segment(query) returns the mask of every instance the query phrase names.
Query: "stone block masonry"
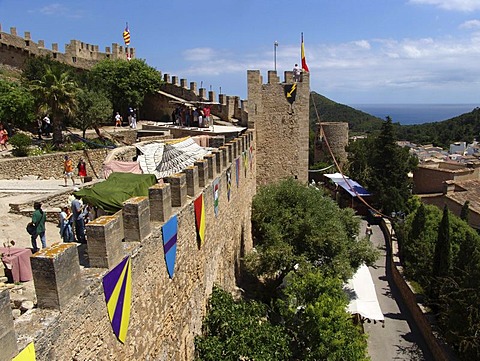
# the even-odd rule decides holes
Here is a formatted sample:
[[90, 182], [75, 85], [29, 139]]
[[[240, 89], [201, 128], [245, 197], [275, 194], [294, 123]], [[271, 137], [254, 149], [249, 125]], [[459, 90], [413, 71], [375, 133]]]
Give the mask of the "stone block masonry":
[[0, 358], [1, 361], [6, 360], [4, 361], [11, 360], [17, 353], [17, 342], [15, 332], [14, 325], [10, 303], [9, 291], [6, 289], [1, 291], [0, 292], [0, 343], [1, 347]]
[[[304, 73], [301, 82], [292, 83], [292, 77], [286, 72], [284, 83], [279, 82], [277, 77], [270, 73], [268, 84], [262, 84], [262, 78], [259, 71], [250, 70], [248, 74], [248, 100], [249, 128], [254, 126], [256, 134], [256, 152], [257, 182], [258, 186], [289, 177], [295, 178], [304, 184], [308, 182], [308, 152], [309, 140], [308, 136], [309, 128], [309, 99], [310, 93], [308, 73]], [[287, 86], [296, 87], [295, 99], [291, 105], [287, 98]]]
[[[138, 242], [121, 242], [122, 234], [114, 234], [117, 229], [124, 229], [118, 222], [115, 227], [106, 222], [90, 229], [93, 220], [87, 225], [88, 255], [91, 264], [96, 245], [90, 243], [90, 239], [104, 237], [103, 243], [107, 242], [108, 234], [112, 243], [121, 246], [121, 255], [117, 261], [95, 268], [86, 268], [81, 270], [84, 287], [77, 297], [72, 297], [61, 312], [40, 308], [31, 310], [29, 323], [22, 321], [22, 316], [16, 322], [19, 349], [25, 347], [28, 340], [34, 340], [37, 360], [106, 360], [110, 359], [125, 360], [194, 360], [194, 337], [201, 333], [202, 321], [206, 311], [207, 300], [215, 283], [230, 291], [234, 289], [236, 282], [236, 270], [239, 266], [243, 250], [248, 251], [252, 248], [251, 227], [251, 203], [256, 187], [255, 165], [247, 166], [245, 175], [244, 163], [240, 162], [240, 187], [232, 186], [230, 200], [227, 199], [227, 187], [225, 170], [215, 175], [220, 181], [219, 212], [217, 218], [214, 213], [214, 195], [212, 181], [205, 179], [206, 185], [198, 189], [197, 195], [202, 193], [204, 198], [206, 230], [204, 243], [200, 248], [197, 243], [193, 197], [188, 197], [183, 206], [170, 208], [178, 218], [177, 247], [174, 279], [169, 279], [164, 260], [161, 226], [164, 222], [156, 221], [152, 223], [151, 235]], [[101, 281], [103, 276], [121, 260], [126, 253], [132, 256], [132, 292], [130, 322], [125, 345], [116, 340], [109, 323]], [[172, 184], [151, 186], [149, 200], [151, 210], [156, 202], [157, 208], [164, 209], [163, 203], [173, 202], [173, 196], [158, 191], [172, 188]], [[116, 215], [123, 219], [123, 211]], [[133, 211], [132, 219], [137, 217]]]
[[38, 307], [62, 310], [64, 309], [72, 297], [77, 296], [83, 289], [80, 276], [80, 270], [78, 254], [76, 244], [72, 243], [57, 243], [36, 253], [31, 258], [32, 271], [34, 278], [35, 289], [37, 297]]

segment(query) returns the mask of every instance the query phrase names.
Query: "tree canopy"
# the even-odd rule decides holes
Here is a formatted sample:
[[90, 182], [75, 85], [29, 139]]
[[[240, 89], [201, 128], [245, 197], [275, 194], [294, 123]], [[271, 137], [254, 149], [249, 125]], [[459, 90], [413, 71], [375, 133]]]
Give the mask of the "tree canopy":
[[408, 149], [397, 145], [394, 128], [391, 120], [388, 116], [382, 125], [381, 131], [378, 135], [355, 141], [348, 149], [349, 153], [349, 175], [367, 187], [369, 191], [373, 193], [375, 197], [375, 203], [384, 213], [389, 214], [393, 212], [405, 211], [407, 202], [411, 194], [412, 182], [408, 174], [415, 169], [418, 163], [418, 159], [414, 156], [409, 154]]
[[292, 270], [294, 265], [305, 260], [311, 263], [323, 267], [341, 278], [348, 279], [362, 262], [371, 263], [376, 259], [376, 254], [365, 240], [357, 241], [354, 236], [358, 234], [359, 220], [353, 217], [353, 212], [350, 208], [340, 209], [333, 200], [326, 196], [318, 189], [302, 185], [293, 179], [289, 179], [278, 183], [261, 188], [253, 200], [252, 209], [252, 223], [255, 248], [259, 251], [251, 255], [249, 261], [251, 271], [258, 275], [274, 275], [280, 273], [280, 277]]
[[89, 83], [96, 88], [100, 89], [107, 94], [112, 104], [115, 111], [125, 112], [129, 106], [140, 107], [143, 103], [146, 94], [153, 93], [158, 89], [162, 82], [160, 72], [149, 66], [143, 60], [137, 59], [133, 59], [129, 61], [121, 60], [105, 60], [98, 63], [94, 67], [90, 72], [90, 79]]

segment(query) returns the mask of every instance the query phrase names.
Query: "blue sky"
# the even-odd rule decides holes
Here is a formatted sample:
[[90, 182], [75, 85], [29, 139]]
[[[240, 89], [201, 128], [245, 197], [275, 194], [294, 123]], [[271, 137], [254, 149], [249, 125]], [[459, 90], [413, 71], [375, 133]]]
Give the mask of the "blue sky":
[[300, 35], [304, 33], [306, 58], [311, 74], [311, 89], [337, 102], [345, 104], [378, 103], [459, 103], [480, 104], [480, 0], [299, 0], [295, 2], [283, 0], [206, 0], [198, 1], [166, 0], [160, 1], [90, 0], [57, 2], [38, 0], [0, 0], [0, 23], [4, 32], [9, 32], [11, 27], [16, 27], [19, 36], [30, 30], [33, 41], [44, 40], [47, 48], [58, 42], [60, 51], [64, 52], [64, 45], [74, 38], [98, 46], [102, 51], [113, 43], [123, 44], [122, 33], [127, 21], [131, 34], [131, 47], [135, 47], [137, 56], [163, 73], [179, 76], [218, 93], [247, 97], [246, 72], [250, 69], [259, 69], [266, 80], [267, 71], [274, 68], [274, 42], [278, 41], [277, 54], [277, 70], [283, 78], [283, 70], [291, 70], [295, 62], [300, 64]]

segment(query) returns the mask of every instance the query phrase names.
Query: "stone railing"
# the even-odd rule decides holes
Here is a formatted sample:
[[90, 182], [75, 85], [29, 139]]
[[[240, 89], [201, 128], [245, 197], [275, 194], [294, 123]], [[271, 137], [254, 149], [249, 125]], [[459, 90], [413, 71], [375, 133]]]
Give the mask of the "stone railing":
[[[32, 256], [31, 261], [38, 307], [21, 316], [12, 323], [8, 292], [0, 293], [0, 347], [7, 358], [13, 356], [30, 342], [34, 341], [37, 360], [64, 359], [173, 359], [192, 360], [194, 356], [194, 337], [200, 333], [208, 298], [215, 282], [229, 290], [234, 289], [242, 255], [252, 247], [250, 217], [251, 201], [256, 189], [253, 150], [255, 146], [253, 132], [249, 132], [229, 142], [182, 172], [163, 179], [165, 183], [151, 186], [148, 196], [131, 198], [125, 202], [122, 210], [112, 215], [99, 217], [87, 224], [87, 250], [84, 256], [75, 244], [56, 244], [42, 250]], [[127, 342], [123, 345], [115, 338], [109, 323], [102, 286], [102, 277], [126, 256], [130, 256], [132, 261], [132, 291], [130, 321]], [[161, 226], [175, 215], [178, 220], [176, 265], [174, 277], [170, 279], [165, 268]], [[193, 200], [203, 195], [206, 230], [203, 244], [198, 243]]]

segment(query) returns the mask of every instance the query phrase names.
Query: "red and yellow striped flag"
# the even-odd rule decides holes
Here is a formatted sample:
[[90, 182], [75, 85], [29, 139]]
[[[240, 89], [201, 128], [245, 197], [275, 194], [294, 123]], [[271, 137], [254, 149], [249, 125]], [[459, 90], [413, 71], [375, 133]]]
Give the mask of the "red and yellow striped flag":
[[130, 34], [128, 26], [128, 24], [127, 22], [125, 30], [123, 32], [123, 38], [126, 46], [128, 47], [130, 43]]
[[301, 59], [302, 67], [303, 71], [309, 72], [309, 69], [306, 62], [305, 55], [304, 43], [303, 36], [303, 32], [301, 35]]

